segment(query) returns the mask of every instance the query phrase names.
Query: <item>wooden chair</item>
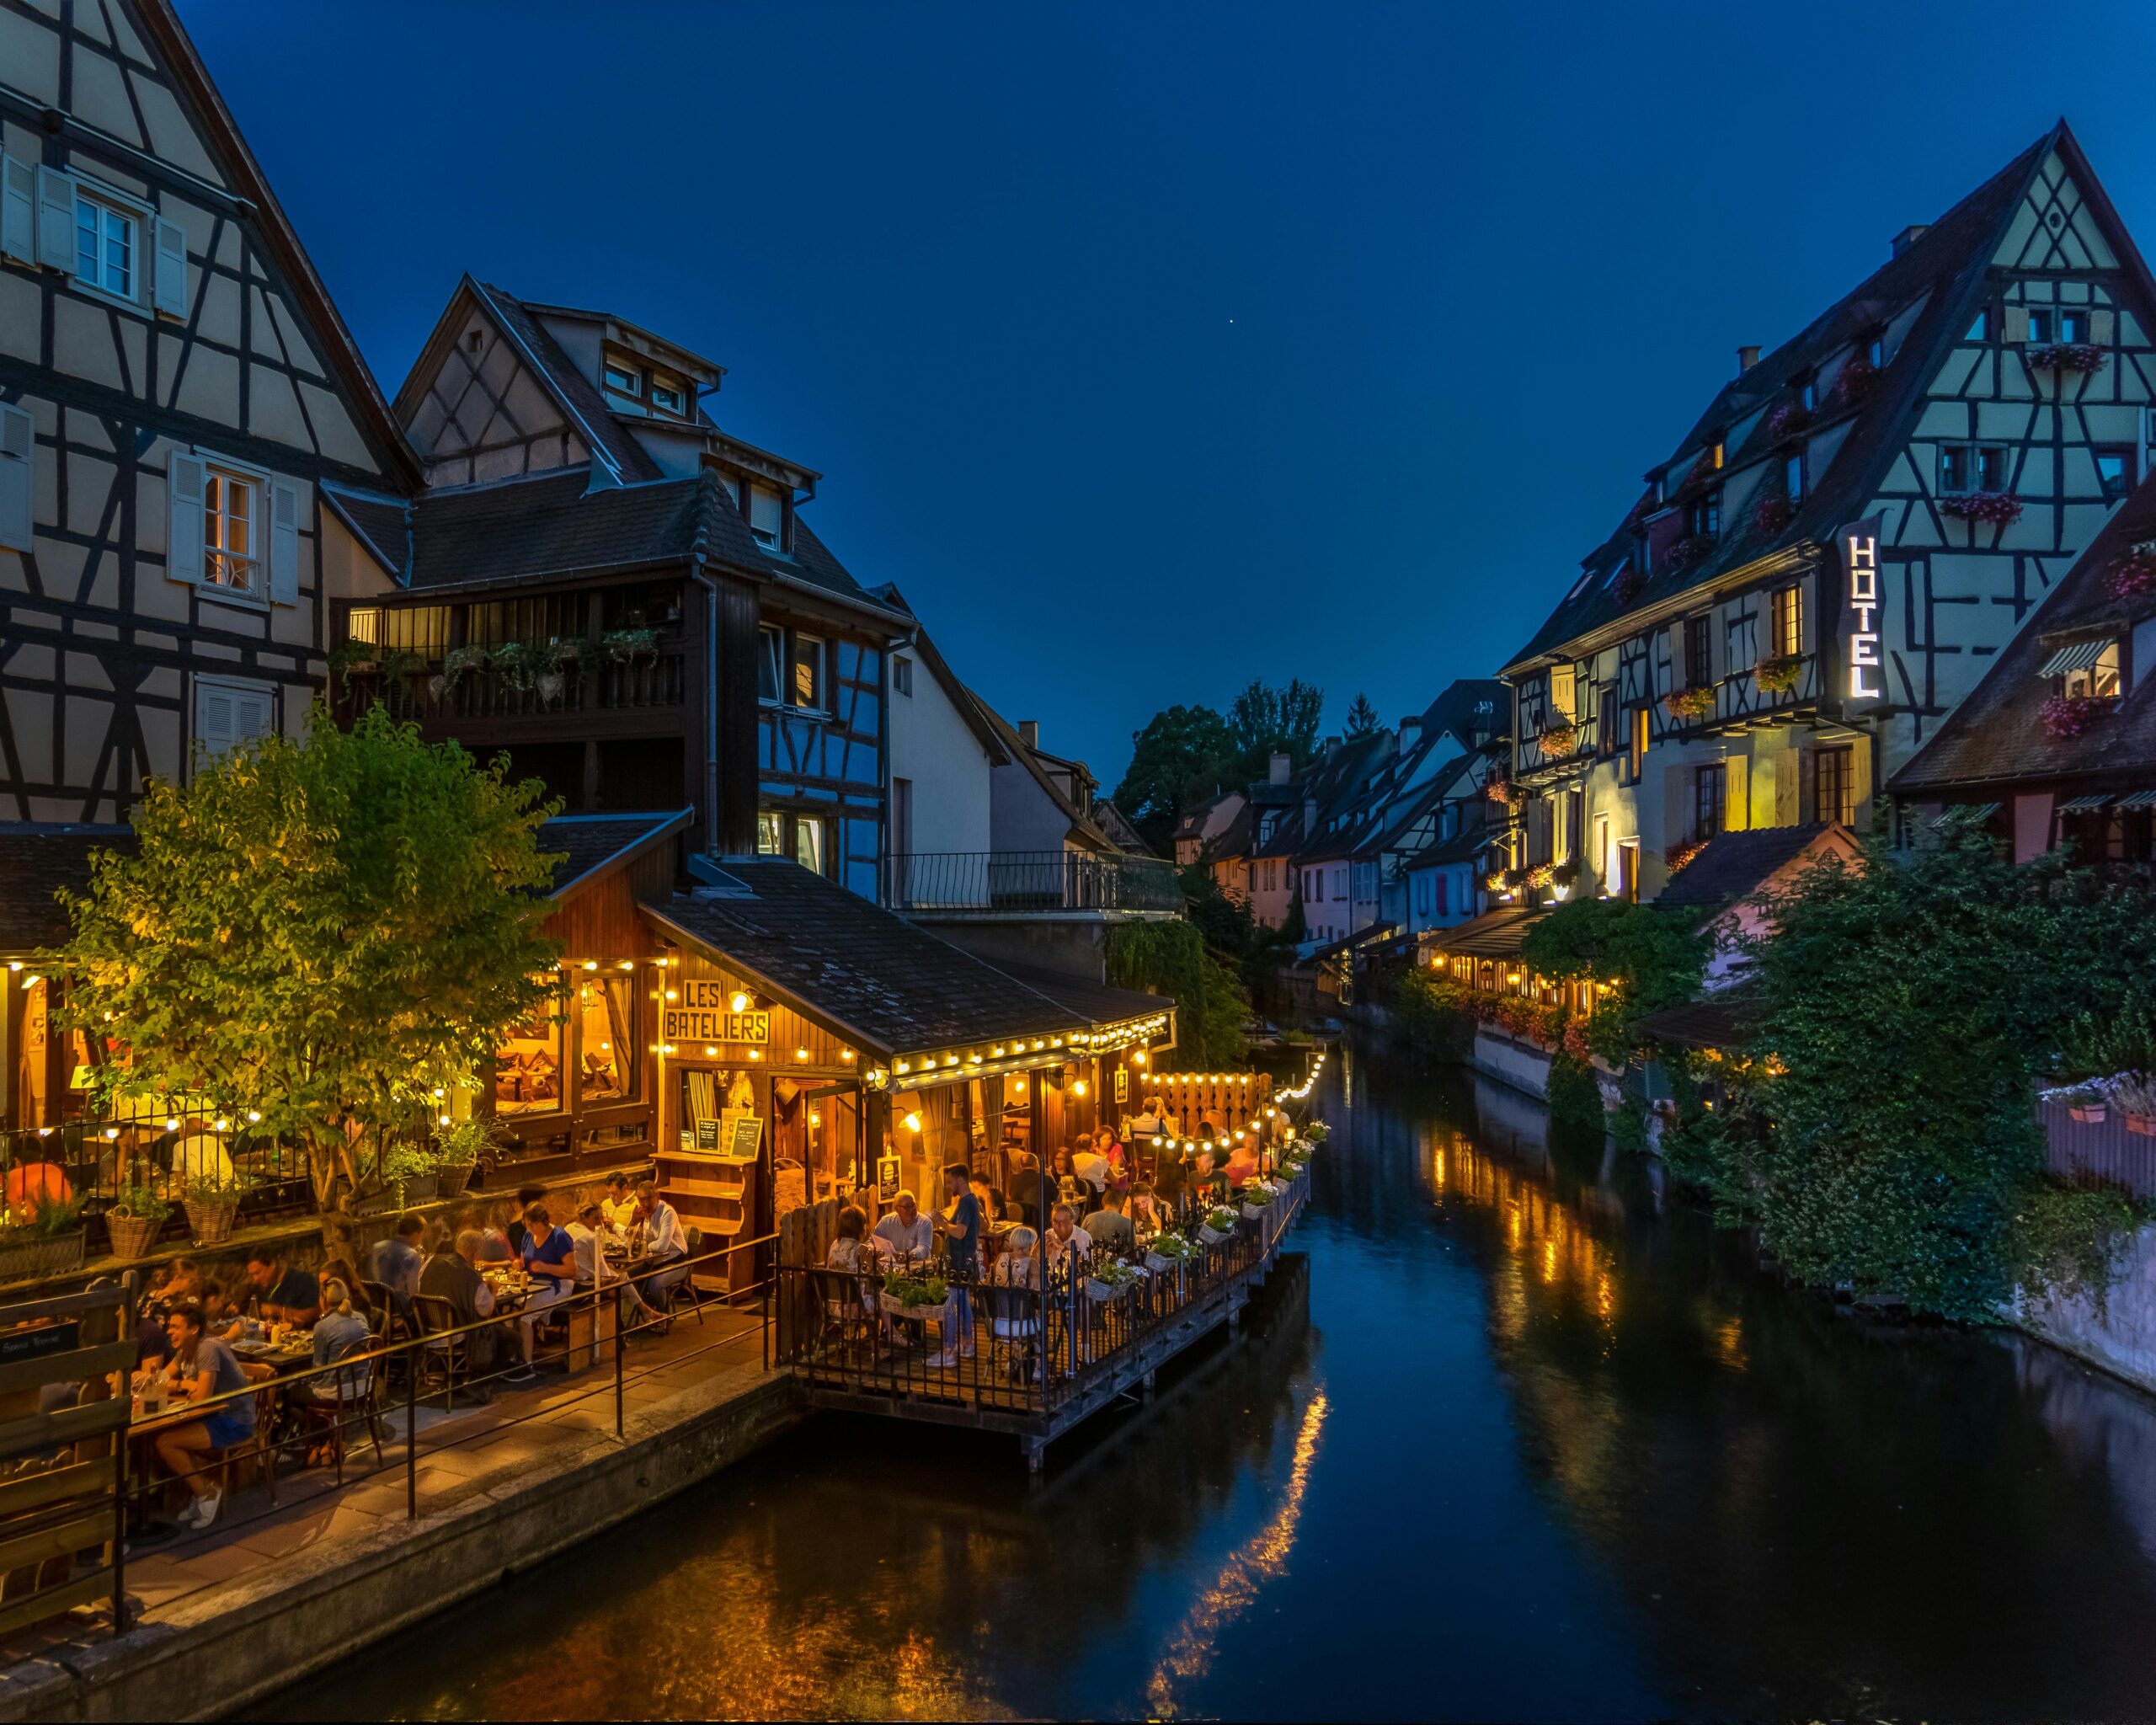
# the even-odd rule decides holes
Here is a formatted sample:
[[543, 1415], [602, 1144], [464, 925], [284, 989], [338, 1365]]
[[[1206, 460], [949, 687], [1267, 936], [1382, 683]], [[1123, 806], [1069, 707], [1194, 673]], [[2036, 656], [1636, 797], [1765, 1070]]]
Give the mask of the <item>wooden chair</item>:
[[[700, 1326], [703, 1323], [702, 1308], [705, 1302], [702, 1291], [696, 1286], [697, 1270], [693, 1267], [685, 1273], [680, 1280], [664, 1292], [660, 1310], [663, 1316], [671, 1319], [675, 1305], [686, 1296]], [[686, 1258], [692, 1261], [701, 1258], [703, 1249], [704, 1236], [699, 1229], [690, 1227], [686, 1231]]]
[[1018, 1285], [985, 1284], [971, 1290], [981, 1315], [987, 1320], [990, 1343], [990, 1370], [996, 1370], [999, 1354], [1002, 1356], [1004, 1373], [1016, 1381], [1030, 1385], [1035, 1374], [1041, 1329], [1041, 1298], [1038, 1290]]
[[809, 1279], [824, 1312], [824, 1322], [816, 1346], [819, 1354], [835, 1342], [841, 1353], [852, 1353], [857, 1347], [873, 1357], [878, 1315], [870, 1301], [867, 1278], [857, 1272], [826, 1268], [809, 1270]]
[[[332, 1449], [332, 1461], [341, 1482], [347, 1431], [355, 1420], [363, 1421], [378, 1462], [383, 1459], [385, 1432], [380, 1412], [387, 1358], [379, 1355], [365, 1365], [366, 1378], [357, 1392], [337, 1401], [294, 1398], [288, 1403], [298, 1433], [309, 1445], [318, 1433], [325, 1437]], [[312, 1381], [320, 1393], [343, 1383], [344, 1373]], [[379, 1336], [373, 1338], [370, 1345], [379, 1343]]]
[[253, 1433], [235, 1445], [211, 1452], [212, 1463], [217, 1469], [220, 1487], [229, 1502], [244, 1482], [250, 1466], [265, 1488], [270, 1505], [276, 1505], [277, 1417], [281, 1391], [274, 1382], [257, 1389], [253, 1396], [254, 1418]]
[[443, 1334], [459, 1327], [454, 1308], [446, 1298], [419, 1294], [412, 1297], [419, 1335], [429, 1338], [420, 1353], [420, 1366], [426, 1381], [439, 1381], [444, 1391], [446, 1408], [453, 1410], [456, 1386], [471, 1375], [469, 1336]]

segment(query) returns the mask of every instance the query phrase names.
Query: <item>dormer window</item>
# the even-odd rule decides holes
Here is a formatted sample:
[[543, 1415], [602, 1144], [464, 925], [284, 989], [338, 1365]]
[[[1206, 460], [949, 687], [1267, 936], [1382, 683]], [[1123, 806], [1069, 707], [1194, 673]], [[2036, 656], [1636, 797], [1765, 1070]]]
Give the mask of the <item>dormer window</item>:
[[1869, 337], [1865, 350], [1867, 361], [1875, 369], [1881, 367], [1885, 363], [1883, 332], [1876, 331]]
[[1658, 471], [1649, 476], [1650, 496], [1655, 505], [1658, 505], [1665, 502], [1665, 475]]
[[2044, 677], [2058, 676], [2063, 678], [2063, 694], [2070, 698], [2115, 699], [2121, 692], [2121, 669], [2119, 644], [2115, 638], [2075, 642], [2058, 649], [2046, 662], [2038, 675]]
[[761, 486], [751, 486], [750, 491], [750, 526], [752, 535], [760, 547], [774, 553], [782, 553], [783, 550], [783, 503], [779, 494]]
[[662, 379], [654, 373], [650, 382], [649, 401], [655, 410], [678, 416], [686, 414], [686, 393], [678, 384]]
[[1801, 379], [1799, 387], [1799, 399], [1801, 408], [1807, 412], [1816, 410], [1817, 404], [1817, 388], [1816, 377], [1807, 374]]
[[1724, 467], [1726, 457], [1725, 440], [1722, 434], [1717, 433], [1710, 439], [1709, 449], [1711, 467], [1717, 472]]
[[641, 373], [627, 366], [609, 360], [603, 367], [604, 384], [608, 390], [639, 400], [643, 393], [643, 380]]
[[1721, 498], [1720, 489], [1707, 492], [1692, 502], [1688, 511], [1688, 532], [1694, 537], [1717, 537], [1720, 534], [1721, 524]]
[[1784, 463], [1785, 494], [1790, 503], [1793, 505], [1801, 502], [1805, 496], [1805, 462], [1801, 451], [1787, 456]]

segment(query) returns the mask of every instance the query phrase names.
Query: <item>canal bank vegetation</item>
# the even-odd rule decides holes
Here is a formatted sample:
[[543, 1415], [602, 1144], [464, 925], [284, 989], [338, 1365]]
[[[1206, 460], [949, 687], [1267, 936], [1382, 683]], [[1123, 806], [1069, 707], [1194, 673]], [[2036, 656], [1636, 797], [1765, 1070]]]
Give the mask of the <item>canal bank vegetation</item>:
[[1949, 830], [1912, 851], [1895, 852], [1877, 835], [1854, 862], [1822, 862], [1772, 904], [1769, 933], [1749, 942], [1744, 994], [1759, 1027], [1747, 1047], [1675, 1062], [1679, 1116], [1662, 1142], [1672, 1171], [1710, 1194], [1722, 1221], [1757, 1228], [1763, 1247], [1797, 1279], [1959, 1320], [1991, 1319], [2016, 1293], [2086, 1290], [2100, 1298], [2120, 1244], [2142, 1210], [2122, 1193], [2067, 1185], [2048, 1177], [2036, 1090], [2092, 1053], [2090, 1026], [2150, 1023], [2149, 978], [2156, 973], [2156, 923], [2147, 890], [2050, 856], [2017, 867], [1982, 836]]
[[1251, 998], [1236, 966], [1211, 950], [1199, 928], [1187, 921], [1161, 921], [1119, 924], [1108, 928], [1105, 979], [1113, 986], [1166, 995], [1177, 1001], [1179, 1063], [1191, 1071], [1233, 1070], [1248, 1059]]

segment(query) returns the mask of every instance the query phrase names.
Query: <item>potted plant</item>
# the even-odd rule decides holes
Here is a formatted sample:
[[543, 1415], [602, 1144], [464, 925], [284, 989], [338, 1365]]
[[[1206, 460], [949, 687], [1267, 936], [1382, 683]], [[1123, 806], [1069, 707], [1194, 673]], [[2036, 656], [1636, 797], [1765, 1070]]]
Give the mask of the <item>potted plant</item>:
[[2023, 510], [2022, 499], [2009, 492], [1981, 491], [1947, 496], [1939, 499], [1938, 506], [1944, 514], [1973, 523], [1983, 522], [2003, 527], [2018, 520]]
[[2106, 1118], [2108, 1109], [2105, 1094], [2100, 1087], [2089, 1083], [2057, 1093], [2057, 1098], [2064, 1103], [2072, 1119], [2077, 1124], [2101, 1124]]
[[436, 1195], [436, 1155], [421, 1144], [401, 1140], [384, 1148], [378, 1161], [382, 1190], [371, 1200], [355, 1206], [361, 1215], [388, 1208], [403, 1210], [413, 1204], [430, 1201]]
[[1209, 1209], [1199, 1226], [1198, 1232], [1201, 1239], [1208, 1244], [1216, 1246], [1226, 1244], [1234, 1238], [1238, 1218], [1237, 1211], [1225, 1204]]
[[2137, 544], [2113, 565], [2106, 579], [2106, 587], [2111, 597], [2122, 601], [2135, 598], [2156, 590], [2156, 541]]
[[1574, 859], [1553, 865], [1549, 879], [1553, 886], [1561, 889], [1569, 889], [1579, 880], [1581, 873], [1580, 864]]
[[1711, 686], [1701, 686], [1675, 690], [1665, 696], [1662, 703], [1672, 718], [1682, 723], [1696, 723], [1710, 716], [1716, 706], [1716, 693]]
[[541, 651], [521, 641], [509, 641], [495, 646], [489, 657], [489, 668], [506, 689], [517, 693], [530, 693], [536, 686], [546, 664]]
[[341, 678], [376, 670], [377, 649], [375, 644], [348, 638], [330, 649], [326, 657], [329, 670]]
[[1879, 371], [1865, 353], [1858, 352], [1844, 363], [1837, 374], [1832, 390], [1833, 398], [1838, 403], [1848, 404], [1860, 401], [1868, 395], [1877, 380]]
[[1796, 517], [1796, 506], [1785, 494], [1777, 491], [1763, 497], [1753, 508], [1750, 522], [1755, 531], [1766, 535], [1777, 534]]
[[84, 1258], [84, 1234], [80, 1218], [83, 1202], [76, 1199], [60, 1199], [42, 1191], [12, 1206], [0, 1228], [0, 1282], [67, 1273], [80, 1267]]
[[1306, 1124], [1300, 1137], [1314, 1148], [1324, 1143], [1329, 1136], [1329, 1127], [1321, 1119], [1313, 1119]]
[[1578, 740], [1578, 727], [1571, 722], [1560, 720], [1541, 732], [1538, 739], [1539, 746], [1545, 756], [1555, 758], [1569, 756], [1575, 751]]
[[124, 1259], [136, 1259], [146, 1256], [156, 1242], [173, 1209], [150, 1185], [131, 1182], [121, 1187], [113, 1204], [104, 1212], [113, 1255]]
[[1711, 553], [1717, 542], [1712, 535], [1702, 533], [1684, 536], [1672, 542], [1664, 554], [1664, 567], [1673, 569], [1681, 569], [1700, 560]]
[[1243, 1217], [1252, 1221], [1261, 1220], [1267, 1213], [1278, 1195], [1278, 1188], [1268, 1182], [1259, 1179], [1248, 1182], [1242, 1188], [1240, 1194], [1241, 1212]]
[[485, 647], [465, 646], [451, 649], [445, 654], [441, 672], [430, 685], [437, 700], [452, 690], [468, 675], [484, 672], [489, 668], [492, 655]]
[[1761, 692], [1779, 695], [1794, 692], [1800, 681], [1803, 661], [1800, 654], [1776, 654], [1760, 659], [1753, 668], [1754, 682]]
[[1086, 1285], [1089, 1298], [1097, 1304], [1107, 1304], [1123, 1297], [1136, 1287], [1142, 1274], [1133, 1266], [1114, 1258], [1100, 1257], [1089, 1266]]
[[599, 644], [608, 658], [616, 664], [635, 664], [647, 662], [657, 657], [659, 633], [653, 628], [618, 628], [606, 632], [601, 637]]
[[2039, 344], [2025, 349], [2025, 362], [2033, 370], [2093, 374], [2105, 365], [2108, 356], [2101, 348], [2089, 344]]
[[942, 1277], [895, 1270], [885, 1275], [878, 1299], [883, 1311], [897, 1317], [911, 1317], [923, 1316], [925, 1308], [942, 1306], [948, 1295], [947, 1285]]
[[237, 1172], [227, 1169], [197, 1173], [188, 1180], [183, 1194], [183, 1205], [193, 1242], [200, 1247], [222, 1244], [232, 1232], [238, 1207], [248, 1188]]
[[486, 1122], [470, 1118], [455, 1122], [438, 1134], [435, 1141], [436, 1198], [446, 1199], [457, 1198], [464, 1193], [485, 1149], [492, 1141]]
[[1793, 399], [1776, 407], [1769, 416], [1764, 425], [1765, 434], [1769, 440], [1778, 440], [1795, 435], [1808, 428], [1812, 418], [1812, 411]]
[[2056, 694], [2047, 697], [2039, 708], [2038, 722], [2047, 736], [2062, 740], [2078, 737], [2111, 709], [2114, 700], [2106, 697]]
[[1198, 1249], [1187, 1236], [1175, 1231], [1165, 1231], [1155, 1237], [1149, 1246], [1145, 1261], [1147, 1268], [1160, 1275], [1179, 1270], [1197, 1257]]

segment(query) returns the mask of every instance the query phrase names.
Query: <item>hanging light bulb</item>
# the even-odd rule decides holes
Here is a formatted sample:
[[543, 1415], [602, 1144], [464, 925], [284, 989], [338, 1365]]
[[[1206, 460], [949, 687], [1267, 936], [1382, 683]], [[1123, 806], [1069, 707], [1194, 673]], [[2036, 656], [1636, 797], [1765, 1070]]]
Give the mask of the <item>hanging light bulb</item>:
[[750, 1006], [750, 996], [744, 991], [737, 990], [729, 996], [729, 1005], [731, 1011], [738, 1014], [746, 1012]]
[[921, 1116], [916, 1113], [910, 1112], [905, 1115], [903, 1124], [908, 1130], [917, 1134], [921, 1130]]

